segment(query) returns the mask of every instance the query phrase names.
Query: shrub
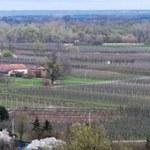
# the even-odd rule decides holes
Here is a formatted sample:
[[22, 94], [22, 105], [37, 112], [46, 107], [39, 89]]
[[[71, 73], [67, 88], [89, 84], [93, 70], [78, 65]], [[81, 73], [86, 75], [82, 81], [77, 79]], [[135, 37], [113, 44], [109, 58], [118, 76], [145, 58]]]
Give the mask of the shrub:
[[103, 127], [89, 124], [75, 124], [70, 127], [63, 133], [63, 139], [66, 143], [66, 145], [64, 145], [64, 149], [62, 150], [69, 150], [67, 149], [74, 150], [95, 150], [111, 150], [111, 143], [104, 130]]
[[9, 50], [5, 50], [2, 52], [2, 56], [5, 57], [12, 57], [12, 52]]
[[17, 77], [22, 77], [23, 75], [23, 73], [21, 72], [16, 72], [15, 75]]

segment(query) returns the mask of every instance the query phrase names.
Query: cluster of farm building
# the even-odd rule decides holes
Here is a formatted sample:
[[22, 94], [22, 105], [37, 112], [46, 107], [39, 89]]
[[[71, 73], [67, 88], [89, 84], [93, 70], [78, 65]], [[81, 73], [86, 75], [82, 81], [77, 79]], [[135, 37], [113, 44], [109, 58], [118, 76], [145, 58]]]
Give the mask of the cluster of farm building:
[[0, 64], [0, 76], [3, 77], [16, 76], [17, 74], [21, 74], [21, 76], [34, 77], [46, 77], [46, 69], [42, 66], [29, 66], [27, 67], [26, 65], [22, 64]]

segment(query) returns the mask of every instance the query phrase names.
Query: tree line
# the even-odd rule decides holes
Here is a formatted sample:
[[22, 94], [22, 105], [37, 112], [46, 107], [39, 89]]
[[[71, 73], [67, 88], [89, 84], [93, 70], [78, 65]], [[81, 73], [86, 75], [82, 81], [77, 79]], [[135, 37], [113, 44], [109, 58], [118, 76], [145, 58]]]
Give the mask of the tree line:
[[60, 19], [56, 19], [58, 20], [53, 20], [46, 22], [41, 22], [35, 23], [37, 22], [26, 23], [22, 22], [18, 23], [13, 23], [13, 24], [2, 21], [0, 23], [0, 43], [30, 43], [39, 41], [43, 43], [47, 43], [51, 42], [56, 43], [71, 43], [88, 44], [86, 43], [93, 44], [100, 44], [108, 42], [109, 43], [123, 42], [128, 43], [132, 42], [145, 43], [149, 43], [150, 41], [150, 21], [148, 20], [127, 20], [129, 21], [123, 20], [108, 21], [106, 20], [101, 22], [100, 20], [97, 24], [97, 22], [86, 22], [76, 21], [70, 20], [72, 21], [67, 21]]

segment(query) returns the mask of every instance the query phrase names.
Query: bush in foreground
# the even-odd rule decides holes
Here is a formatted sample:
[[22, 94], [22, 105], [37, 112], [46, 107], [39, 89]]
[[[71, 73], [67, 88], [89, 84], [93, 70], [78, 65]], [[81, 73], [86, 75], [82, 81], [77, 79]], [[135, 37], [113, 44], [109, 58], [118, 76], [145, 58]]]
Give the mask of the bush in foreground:
[[63, 146], [63, 150], [111, 150], [111, 142], [107, 136], [103, 127], [89, 124], [76, 124], [70, 127], [65, 131], [63, 135], [63, 140], [67, 143]]
[[64, 144], [66, 143], [53, 137], [50, 138], [47, 138], [39, 140], [34, 140], [30, 143], [32, 144], [30, 144], [24, 149], [27, 150], [51, 150], [56, 148], [60, 149], [60, 147]]
[[14, 150], [13, 146], [13, 142], [14, 142], [13, 138], [9, 136], [9, 132], [8, 134], [7, 130], [4, 130], [0, 132], [0, 150]]

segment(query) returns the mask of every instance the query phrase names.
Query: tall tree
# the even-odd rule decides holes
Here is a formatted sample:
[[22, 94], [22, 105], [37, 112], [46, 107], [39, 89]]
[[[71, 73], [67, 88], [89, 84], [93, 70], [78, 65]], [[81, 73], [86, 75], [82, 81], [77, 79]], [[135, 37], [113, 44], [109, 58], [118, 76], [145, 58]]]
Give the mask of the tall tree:
[[51, 55], [47, 56], [45, 64], [44, 63], [45, 68], [47, 71], [48, 78], [52, 79], [51, 80], [51, 84], [54, 84], [54, 80], [55, 82], [61, 75], [62, 68], [61, 63], [56, 54], [57, 53], [54, 53], [50, 56]]
[[19, 135], [19, 139], [22, 140], [23, 136], [25, 133], [26, 131], [27, 133], [28, 125], [28, 118], [27, 120], [28, 117], [26, 113], [21, 113], [20, 115], [20, 113], [16, 115], [15, 120], [15, 128], [17, 132]]

